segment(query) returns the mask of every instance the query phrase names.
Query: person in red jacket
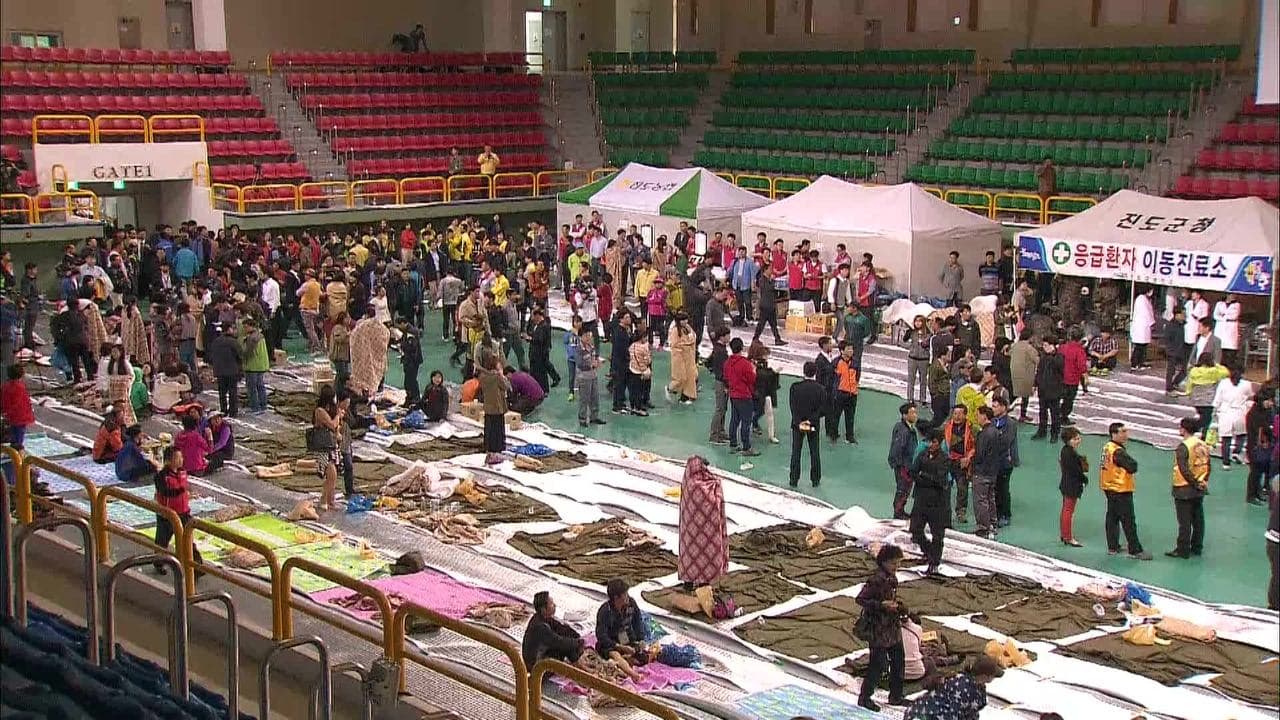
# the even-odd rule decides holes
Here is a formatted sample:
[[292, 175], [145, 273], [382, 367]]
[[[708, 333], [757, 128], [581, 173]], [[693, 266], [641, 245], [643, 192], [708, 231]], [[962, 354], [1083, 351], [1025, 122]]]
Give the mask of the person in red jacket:
[[7, 440], [14, 449], [21, 450], [24, 445], [26, 428], [36, 422], [29, 393], [24, 382], [25, 368], [19, 364], [14, 364], [8, 367], [7, 375], [8, 379], [0, 388], [0, 412], [6, 420], [9, 432]]
[[1083, 332], [1079, 326], [1071, 328], [1068, 341], [1059, 347], [1059, 353], [1064, 357], [1064, 368], [1063, 373], [1064, 389], [1060, 413], [1063, 427], [1074, 425], [1070, 418], [1078, 391], [1086, 388], [1089, 369], [1089, 358], [1082, 342]]
[[747, 457], [757, 456], [761, 453], [751, 448], [751, 427], [754, 414], [754, 391], [756, 379], [756, 370], [754, 364], [743, 354], [744, 344], [741, 338], [733, 338], [729, 344], [731, 353], [723, 368], [723, 374], [728, 393], [731, 412], [729, 430], [729, 438], [731, 449]]
[[[155, 503], [176, 513], [184, 527], [192, 521], [189, 493], [188, 476], [183, 467], [184, 460], [182, 451], [174, 445], [164, 448], [163, 457], [164, 465], [155, 475]], [[180, 528], [174, 528], [164, 515], [157, 514], [156, 521], [155, 544], [166, 549], [170, 540], [180, 532]], [[193, 547], [194, 559], [197, 564], [202, 564], [203, 560], [198, 550]], [[166, 574], [164, 566], [158, 564], [153, 566], [158, 574]]]

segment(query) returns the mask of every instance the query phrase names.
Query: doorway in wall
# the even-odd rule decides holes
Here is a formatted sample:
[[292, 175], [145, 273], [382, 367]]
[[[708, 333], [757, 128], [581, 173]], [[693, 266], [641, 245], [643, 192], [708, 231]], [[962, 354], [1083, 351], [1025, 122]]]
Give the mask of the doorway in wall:
[[567, 55], [567, 15], [565, 11], [526, 11], [525, 16], [525, 43], [526, 59], [532, 72], [539, 73], [566, 69]]
[[168, 42], [169, 49], [181, 50], [194, 49], [194, 30], [192, 4], [190, 0], [166, 0], [165, 4]]
[[630, 51], [635, 52], [647, 52], [651, 49], [650, 40], [650, 13], [646, 11], [631, 11], [631, 44]]

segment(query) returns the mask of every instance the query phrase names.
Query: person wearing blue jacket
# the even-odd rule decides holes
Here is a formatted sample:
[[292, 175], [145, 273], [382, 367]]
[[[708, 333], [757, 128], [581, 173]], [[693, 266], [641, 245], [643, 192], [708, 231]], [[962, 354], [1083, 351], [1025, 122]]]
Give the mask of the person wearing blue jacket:
[[738, 246], [736, 256], [729, 270], [729, 275], [731, 286], [735, 294], [738, 311], [735, 326], [743, 326], [753, 319], [752, 304], [752, 293], [760, 267], [753, 258], [749, 257], [745, 246]]
[[899, 406], [900, 422], [893, 427], [888, 458], [888, 463], [894, 475], [895, 489], [893, 508], [895, 519], [909, 519], [909, 515], [906, 511], [906, 503], [911, 494], [913, 482], [911, 470], [920, 441], [917, 428], [918, 414], [916, 403], [908, 402]]
[[142, 432], [141, 425], [135, 424], [125, 429], [125, 440], [121, 449], [114, 460], [114, 467], [117, 478], [124, 484], [128, 484], [150, 478], [159, 468], [143, 453], [139, 444]]
[[576, 382], [575, 382], [579, 340], [583, 323], [581, 317], [575, 314], [571, 319], [571, 329], [563, 335], [563, 344], [566, 356], [568, 370], [567, 375], [569, 385], [568, 390], [568, 399], [571, 403], [575, 400], [575, 394]]

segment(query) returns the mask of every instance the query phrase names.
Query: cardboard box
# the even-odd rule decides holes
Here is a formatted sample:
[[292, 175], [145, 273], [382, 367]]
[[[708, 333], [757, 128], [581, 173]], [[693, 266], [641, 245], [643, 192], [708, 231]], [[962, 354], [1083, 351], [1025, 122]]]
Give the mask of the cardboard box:
[[523, 422], [521, 414], [513, 411], [508, 411], [505, 415], [505, 423], [508, 429], [513, 430], [519, 430], [523, 427]]
[[798, 315], [787, 315], [785, 323], [785, 330], [789, 332], [796, 332], [803, 333], [807, 332], [807, 320], [804, 316]]
[[460, 404], [460, 411], [462, 415], [476, 422], [483, 422], [484, 415], [483, 404], [480, 400]]
[[807, 317], [807, 325], [806, 332], [810, 334], [823, 335], [829, 335], [834, 331], [835, 323], [835, 319], [833, 315], [829, 313], [816, 313]]

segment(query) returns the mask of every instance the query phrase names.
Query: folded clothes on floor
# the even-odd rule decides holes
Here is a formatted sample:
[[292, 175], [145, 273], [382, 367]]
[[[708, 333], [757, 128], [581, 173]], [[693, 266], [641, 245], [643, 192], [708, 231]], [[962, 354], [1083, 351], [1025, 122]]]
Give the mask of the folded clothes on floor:
[[1064, 646], [1057, 651], [1061, 654], [1132, 672], [1165, 685], [1173, 686], [1193, 676], [1208, 673], [1223, 673], [1225, 677], [1216, 679], [1213, 685], [1229, 696], [1243, 701], [1275, 707], [1280, 704], [1280, 687], [1277, 683], [1275, 664], [1269, 669], [1260, 666], [1272, 653], [1246, 644], [1221, 639], [1208, 643], [1174, 638], [1168, 645], [1134, 645], [1114, 634]]
[[[577, 664], [579, 668], [599, 678], [633, 692], [644, 693], [671, 687], [686, 685], [696, 682], [701, 676], [696, 670], [672, 667], [659, 662], [650, 662], [633, 670], [640, 676], [639, 680], [631, 680], [613, 661], [604, 659], [595, 652], [594, 648], [588, 647]], [[574, 694], [588, 696], [591, 707], [621, 706], [616, 701], [593, 690], [589, 691], [568, 679], [553, 675], [551, 680], [565, 691]]]
[[836, 658], [866, 647], [866, 643], [853, 635], [854, 627], [862, 609], [851, 596], [837, 596], [801, 607], [778, 616], [760, 616], [734, 628], [734, 633], [748, 643], [810, 663], [817, 663]]
[[[805, 588], [790, 582], [769, 571], [752, 569], [731, 572], [718, 579], [713, 586], [716, 593], [729, 595], [745, 615], [778, 605], [794, 597], [808, 592]], [[694, 603], [685, 607], [691, 609], [698, 606], [694, 594], [678, 587], [642, 592], [643, 598], [656, 606], [707, 622], [706, 614], [699, 608], [691, 612], [680, 608], [676, 601], [679, 597], [692, 598]]]
[[507, 543], [529, 557], [552, 560], [561, 560], [603, 549], [615, 549], [649, 544], [658, 545], [658, 540], [642, 530], [629, 525], [616, 517], [587, 524], [571, 526], [567, 529], [535, 534], [517, 531]]
[[488, 624], [501, 629], [508, 629], [525, 620], [532, 614], [532, 607], [526, 603], [499, 601], [486, 601], [473, 604], [467, 609], [466, 618]]
[[438, 540], [447, 544], [475, 545], [483, 543], [487, 535], [487, 530], [481, 526], [475, 516], [467, 513], [455, 513], [445, 510], [430, 512], [419, 510], [407, 510], [398, 514], [401, 519], [428, 530]]
[[669, 551], [652, 545], [643, 545], [615, 551], [605, 551], [565, 558], [542, 569], [602, 586], [612, 579], [619, 578], [633, 586], [642, 582], [674, 573], [677, 568], [676, 556]]

